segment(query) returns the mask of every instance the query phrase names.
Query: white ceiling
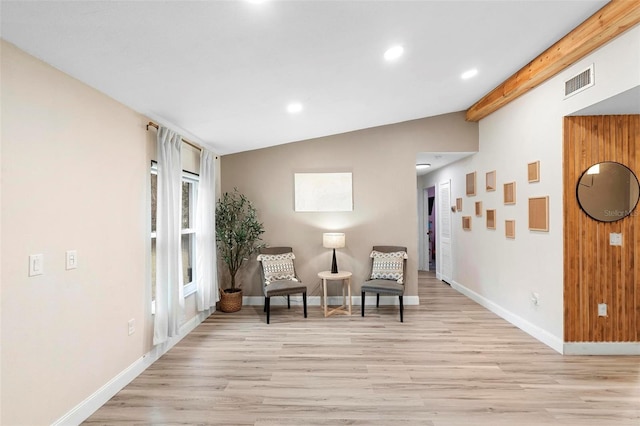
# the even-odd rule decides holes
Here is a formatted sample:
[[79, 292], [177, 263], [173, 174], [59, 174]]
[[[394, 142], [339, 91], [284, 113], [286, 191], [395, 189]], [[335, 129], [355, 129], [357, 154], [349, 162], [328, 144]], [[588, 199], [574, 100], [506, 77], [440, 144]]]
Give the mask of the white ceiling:
[[[181, 131], [183, 135], [222, 154], [226, 154], [467, 109], [468, 107], [608, 2], [602, 0], [442, 1], [274, 1], [257, 4], [246, 1], [1, 1], [1, 37], [152, 119]], [[383, 60], [383, 52], [393, 44], [403, 44], [406, 54], [391, 64]], [[293, 100], [303, 102], [304, 110], [295, 116], [286, 113], [286, 105]], [[473, 79], [461, 80], [460, 74], [474, 67], [480, 72]]]

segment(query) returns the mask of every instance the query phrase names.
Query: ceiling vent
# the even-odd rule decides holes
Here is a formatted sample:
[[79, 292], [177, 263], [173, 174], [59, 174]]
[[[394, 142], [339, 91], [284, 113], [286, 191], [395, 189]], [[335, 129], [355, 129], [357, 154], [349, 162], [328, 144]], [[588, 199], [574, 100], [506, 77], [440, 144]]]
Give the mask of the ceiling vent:
[[576, 75], [565, 82], [565, 99], [590, 87], [594, 85], [595, 81], [594, 68], [594, 64], [591, 64], [591, 66], [585, 70]]

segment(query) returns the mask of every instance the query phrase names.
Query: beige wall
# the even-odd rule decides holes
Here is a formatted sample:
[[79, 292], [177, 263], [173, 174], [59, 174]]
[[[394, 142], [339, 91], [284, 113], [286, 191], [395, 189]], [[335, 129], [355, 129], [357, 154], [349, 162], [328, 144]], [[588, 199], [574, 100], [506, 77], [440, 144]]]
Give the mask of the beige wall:
[[[298, 273], [313, 295], [319, 295], [319, 282], [317, 272], [330, 269], [331, 251], [322, 247], [322, 233], [328, 231], [342, 231], [346, 233], [346, 248], [337, 250], [339, 268], [352, 271], [354, 275], [354, 289], [357, 293], [369, 267], [369, 255], [372, 245], [403, 245], [409, 248], [407, 295], [417, 296], [418, 240], [415, 161], [417, 152], [438, 152], [477, 151], [478, 137], [478, 124], [465, 122], [463, 112], [444, 115], [374, 128], [231, 155], [223, 156], [221, 162], [222, 191], [232, 191], [235, 186], [253, 201], [265, 226], [264, 241], [272, 246], [289, 245], [294, 248]], [[295, 172], [352, 172], [354, 210], [350, 212], [332, 212], [304, 213], [294, 211], [294, 176]], [[262, 296], [255, 259], [239, 274], [246, 296]]]
[[[50, 424], [63, 416], [151, 350], [152, 324], [148, 275], [149, 213], [149, 168], [155, 142], [155, 130], [145, 131], [146, 118], [113, 100], [2, 41], [1, 87], [2, 93], [1, 151], [2, 179], [1, 325], [2, 329], [1, 368], [1, 424], [12, 425]], [[28, 277], [28, 255], [38, 253], [44, 254], [44, 276]], [[65, 250], [78, 250], [78, 269], [66, 271]], [[187, 320], [195, 315], [194, 296], [186, 300]], [[136, 319], [136, 333], [128, 336], [127, 321]]]

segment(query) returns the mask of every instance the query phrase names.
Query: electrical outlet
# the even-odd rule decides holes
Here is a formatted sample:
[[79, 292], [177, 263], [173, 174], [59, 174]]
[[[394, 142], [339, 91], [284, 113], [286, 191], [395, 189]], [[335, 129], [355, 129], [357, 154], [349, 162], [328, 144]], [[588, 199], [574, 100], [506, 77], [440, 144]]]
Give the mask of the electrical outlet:
[[610, 233], [610, 245], [613, 246], [622, 246], [623, 244], [623, 237], [621, 233]]
[[601, 304], [598, 304], [598, 316], [605, 317], [607, 316], [607, 304], [603, 303], [599, 303]]
[[128, 335], [130, 335], [134, 334], [135, 330], [135, 319], [130, 319], [128, 322]]

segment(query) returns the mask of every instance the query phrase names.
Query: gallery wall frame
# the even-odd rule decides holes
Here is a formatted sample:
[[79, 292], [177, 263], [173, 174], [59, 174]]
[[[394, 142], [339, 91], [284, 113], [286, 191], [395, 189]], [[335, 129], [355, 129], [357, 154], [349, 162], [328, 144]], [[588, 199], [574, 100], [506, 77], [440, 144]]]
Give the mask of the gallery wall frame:
[[505, 220], [505, 234], [506, 238], [511, 239], [515, 239], [515, 220]]
[[472, 226], [471, 223], [472, 223], [471, 216], [463, 216], [462, 219], [462, 226], [463, 230], [465, 230], [470, 231]]
[[476, 194], [476, 172], [471, 172], [466, 175], [466, 195], [469, 196], [475, 196]]
[[494, 209], [487, 209], [486, 212], [486, 225], [487, 229], [496, 229], [496, 210]]
[[496, 172], [495, 170], [493, 171], [487, 172], [485, 178], [485, 188], [487, 192], [495, 191], [496, 189]]
[[529, 215], [528, 224], [529, 230], [535, 231], [548, 232], [549, 230], [549, 196], [542, 196], [538, 197], [533, 197], [529, 198], [528, 211], [528, 217]]
[[540, 161], [536, 161], [531, 163], [528, 163], [527, 167], [528, 169], [528, 181], [529, 183], [538, 182], [540, 181]]
[[516, 204], [516, 182], [508, 182], [510, 183], [505, 183], [503, 186], [503, 192], [504, 204], [507, 205], [511, 205]]
[[463, 199], [461, 198], [456, 198], [456, 211], [461, 212], [463, 207]]
[[475, 214], [477, 217], [481, 217], [483, 213], [482, 201], [478, 201], [476, 202], [475, 203]]
[[294, 208], [296, 212], [320, 212], [353, 211], [352, 173], [348, 172], [342, 172], [338, 173], [294, 173]]

